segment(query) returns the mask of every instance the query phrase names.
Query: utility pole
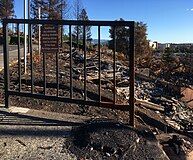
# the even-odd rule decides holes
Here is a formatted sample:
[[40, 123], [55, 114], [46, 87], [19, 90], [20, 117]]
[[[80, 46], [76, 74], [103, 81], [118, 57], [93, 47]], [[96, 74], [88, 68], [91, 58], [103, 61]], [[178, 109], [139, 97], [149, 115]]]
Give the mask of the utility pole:
[[[26, 70], [27, 58], [27, 51], [26, 46], [27, 40], [26, 29], [26, 25], [24, 22], [24, 74], [26, 74]], [[26, 18], [26, 3], [27, 5], [26, 1], [27, 0], [24, 0], [24, 21]]]
[[[41, 34], [40, 36], [41, 32], [40, 34], [41, 30], [40, 32], [41, 28], [40, 23], [38, 26], [38, 52], [40, 56], [40, 52], [41, 46], [40, 47], [41, 43], [40, 45], [40, 40], [41, 36], [40, 38]], [[41, 7], [38, 7], [38, 18], [40, 21], [41, 17]]]
[[[28, 25], [28, 55], [30, 52], [30, 47], [33, 47], [29, 45], [31, 45], [30, 42], [30, 38], [32, 37], [29, 37], [29, 35], [32, 35], [30, 34], [31, 30], [29, 23]], [[30, 19], [30, 0], [28, 0], [28, 19]]]
[[[61, 47], [63, 50], [63, 24], [61, 27]], [[63, 5], [62, 0], [61, 1], [61, 21], [63, 18]]]

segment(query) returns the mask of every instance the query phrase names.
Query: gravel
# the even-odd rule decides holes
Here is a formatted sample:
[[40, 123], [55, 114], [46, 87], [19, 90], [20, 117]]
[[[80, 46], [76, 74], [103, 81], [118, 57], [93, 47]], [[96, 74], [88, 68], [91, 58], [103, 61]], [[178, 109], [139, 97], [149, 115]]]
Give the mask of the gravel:
[[71, 153], [69, 153], [67, 149], [63, 147], [64, 142], [65, 144], [66, 139], [69, 135], [69, 127], [51, 127], [35, 126], [37, 127], [31, 126], [1, 126], [0, 141], [0, 159], [14, 160], [18, 159], [29, 160], [34, 160], [38, 159], [42, 160], [45, 159], [52, 160], [54, 159], [73, 160], [77, 159], [76, 156]]

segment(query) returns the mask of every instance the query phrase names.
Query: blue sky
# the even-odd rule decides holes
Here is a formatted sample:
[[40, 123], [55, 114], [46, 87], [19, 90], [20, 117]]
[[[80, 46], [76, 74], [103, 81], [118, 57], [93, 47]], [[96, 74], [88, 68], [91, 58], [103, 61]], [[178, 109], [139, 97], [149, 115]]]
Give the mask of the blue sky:
[[[163, 42], [184, 43], [189, 42], [193, 43], [193, 0], [82, 0], [84, 6], [87, 10], [90, 20], [113, 20], [121, 18], [128, 20], [141, 21], [147, 24], [148, 28], [148, 39], [154, 41]], [[23, 15], [23, 0], [15, 0], [15, 11], [18, 18], [21, 18]], [[108, 28], [102, 30], [102, 38], [108, 38]], [[94, 38], [96, 35], [96, 33], [93, 33]], [[72, 2], [72, 0], [67, 1]], [[95, 31], [95, 29], [92, 30]]]

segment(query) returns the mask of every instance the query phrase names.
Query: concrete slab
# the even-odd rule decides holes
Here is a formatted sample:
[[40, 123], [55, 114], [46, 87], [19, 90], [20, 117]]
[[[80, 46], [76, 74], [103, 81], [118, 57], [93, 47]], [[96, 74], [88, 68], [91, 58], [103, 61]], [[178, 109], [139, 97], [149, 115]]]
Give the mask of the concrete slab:
[[9, 107], [8, 110], [9, 112], [14, 113], [26, 113], [31, 109], [19, 107]]

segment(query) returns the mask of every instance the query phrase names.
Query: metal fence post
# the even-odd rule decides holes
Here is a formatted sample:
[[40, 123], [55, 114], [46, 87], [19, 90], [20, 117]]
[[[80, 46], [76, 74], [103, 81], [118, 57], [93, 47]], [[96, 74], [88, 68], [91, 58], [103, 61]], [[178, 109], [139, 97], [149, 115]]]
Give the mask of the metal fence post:
[[134, 36], [135, 32], [134, 34], [135, 26], [135, 22], [132, 22], [132, 24], [129, 31], [130, 31], [129, 44], [129, 49], [130, 47], [129, 53], [130, 57], [129, 55], [129, 61], [130, 77], [130, 96], [129, 100], [130, 112], [130, 124], [131, 126], [135, 126], [135, 120], [134, 122], [135, 114], [135, 99], [134, 95], [135, 89], [135, 42], [134, 44], [135, 39]]
[[5, 107], [8, 108], [9, 106], [9, 92], [8, 94], [9, 86], [9, 56], [8, 41], [8, 24], [4, 19], [3, 22], [3, 33], [4, 41], [3, 45], [4, 57], [4, 83], [5, 91], [4, 89], [5, 93]]

